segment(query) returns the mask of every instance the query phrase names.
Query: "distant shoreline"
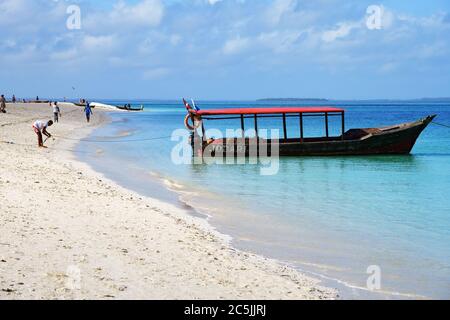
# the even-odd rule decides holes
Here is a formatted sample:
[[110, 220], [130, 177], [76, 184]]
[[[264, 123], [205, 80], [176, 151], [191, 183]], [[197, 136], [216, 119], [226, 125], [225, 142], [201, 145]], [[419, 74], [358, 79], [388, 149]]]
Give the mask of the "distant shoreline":
[[259, 99], [255, 101], [300, 101], [317, 102], [325, 102], [329, 101], [328, 99], [318, 98], [262, 98], [264, 99]]
[[337, 99], [315, 98], [268, 98], [258, 99], [255, 101], [262, 102], [271, 102], [275, 101], [284, 102], [366, 102], [364, 103], [371, 102], [450, 102], [450, 97], [444, 97], [442, 98], [426, 98], [404, 99]]
[[[199, 103], [218, 102], [297, 102], [328, 102], [332, 103], [341, 102], [381, 103], [411, 102], [418, 103], [428, 103], [439, 102], [450, 103], [450, 97], [423, 97], [425, 98], [397, 99], [382, 98], [378, 99], [346, 99], [324, 98], [272, 98], [250, 99], [195, 99], [195, 101]], [[144, 98], [119, 98], [115, 99], [111, 98], [89, 98], [88, 101], [97, 101], [103, 103], [107, 102], [109, 103], [114, 102], [118, 104], [129, 103], [139, 101], [139, 103], [159, 103], [179, 101], [182, 106], [181, 99], [175, 98], [176, 99]], [[75, 98], [66, 98], [65, 100], [61, 98], [45, 98], [36, 103], [47, 103], [50, 101], [57, 101], [71, 103], [75, 103], [79, 100]], [[33, 99], [25, 99], [27, 103], [34, 102]], [[18, 99], [16, 103], [23, 103], [22, 99]], [[8, 98], [6, 103], [12, 103]]]

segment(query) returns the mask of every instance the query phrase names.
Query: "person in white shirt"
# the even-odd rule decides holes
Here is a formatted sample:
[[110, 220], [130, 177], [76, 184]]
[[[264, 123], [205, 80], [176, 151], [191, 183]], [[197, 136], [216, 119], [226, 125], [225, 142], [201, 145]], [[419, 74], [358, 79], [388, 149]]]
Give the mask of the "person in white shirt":
[[59, 122], [59, 117], [61, 117], [61, 114], [60, 109], [56, 101], [55, 103], [54, 101], [53, 108], [54, 122], [57, 123]]
[[53, 121], [52, 120], [46, 121], [40, 120], [38, 120], [34, 122], [32, 126], [34, 130], [38, 137], [38, 146], [41, 147], [46, 148], [43, 144], [42, 134], [43, 134], [49, 138], [51, 137], [51, 134], [47, 132], [47, 128], [53, 125]]

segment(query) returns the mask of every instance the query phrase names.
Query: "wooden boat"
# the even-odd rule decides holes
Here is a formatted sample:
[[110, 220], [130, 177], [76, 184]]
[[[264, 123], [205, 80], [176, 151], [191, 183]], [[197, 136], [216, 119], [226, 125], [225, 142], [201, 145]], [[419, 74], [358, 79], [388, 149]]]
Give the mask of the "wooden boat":
[[[220, 155], [231, 156], [271, 156], [276, 149], [280, 156], [329, 156], [352, 155], [370, 155], [409, 154], [423, 130], [431, 123], [435, 115], [413, 122], [378, 128], [366, 128], [345, 130], [345, 109], [329, 107], [286, 107], [264, 108], [243, 108], [212, 110], [200, 110], [194, 109], [183, 99], [188, 114], [185, 119], [185, 124], [191, 132], [191, 144], [194, 156], [215, 157]], [[243, 136], [236, 138], [215, 139], [206, 137], [204, 124], [205, 120], [218, 120], [239, 119], [241, 124], [241, 133], [245, 132], [245, 119], [253, 118], [256, 137], [252, 138]], [[257, 120], [261, 118], [281, 118], [283, 122], [282, 133], [280, 139], [269, 139], [260, 137]], [[309, 117], [324, 117], [325, 137], [305, 137], [303, 122]], [[288, 138], [287, 118], [297, 117], [299, 124], [299, 136], [295, 138]], [[329, 136], [329, 117], [340, 117], [342, 134], [338, 136]]]
[[144, 107], [142, 106], [138, 108], [134, 108], [130, 106], [117, 106], [115, 107], [121, 110], [130, 111], [138, 112], [136, 111], [143, 111], [144, 109]]
[[34, 103], [38, 104], [36, 103], [42, 103], [40, 104], [45, 103], [50, 103], [50, 101], [48, 100], [30, 100], [29, 103]]

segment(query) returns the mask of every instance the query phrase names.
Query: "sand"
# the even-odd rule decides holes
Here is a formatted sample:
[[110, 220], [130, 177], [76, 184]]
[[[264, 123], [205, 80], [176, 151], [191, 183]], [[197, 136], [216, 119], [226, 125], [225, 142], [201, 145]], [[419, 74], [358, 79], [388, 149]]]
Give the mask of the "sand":
[[[232, 248], [227, 241], [202, 219], [191, 216], [176, 206], [137, 194], [114, 183], [75, 159], [72, 150], [76, 141], [57, 139], [47, 141], [48, 149], [37, 148], [37, 138], [31, 127], [35, 119], [51, 119], [51, 108], [46, 104], [7, 104], [7, 114], [0, 114], [0, 274], [0, 299], [337, 299], [337, 290], [322, 287], [318, 280], [311, 278], [277, 262]], [[60, 137], [84, 138], [93, 128], [108, 121], [107, 113], [94, 109], [93, 121], [87, 125], [80, 107], [63, 105], [61, 123], [50, 128], [49, 132]]]

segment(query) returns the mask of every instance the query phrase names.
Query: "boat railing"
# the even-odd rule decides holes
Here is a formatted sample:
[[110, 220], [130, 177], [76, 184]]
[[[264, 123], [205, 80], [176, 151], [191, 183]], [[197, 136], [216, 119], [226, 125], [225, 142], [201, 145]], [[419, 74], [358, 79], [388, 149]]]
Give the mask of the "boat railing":
[[283, 121], [283, 140], [288, 140], [287, 119], [290, 118], [299, 118], [300, 138], [301, 143], [306, 138], [304, 132], [304, 117], [325, 117], [325, 137], [330, 139], [329, 120], [330, 117], [341, 117], [341, 128], [342, 132], [340, 138], [344, 141], [345, 127], [345, 111], [340, 111], [338, 112], [325, 112], [317, 113], [319, 112], [312, 113], [304, 112], [289, 114], [285, 113], [275, 114], [246, 114], [227, 116], [202, 116], [202, 120], [216, 121], [217, 120], [240, 120], [242, 133], [243, 135], [245, 131], [245, 119], [254, 119], [254, 126], [257, 137], [258, 135], [258, 120], [265, 118], [281, 118]]

